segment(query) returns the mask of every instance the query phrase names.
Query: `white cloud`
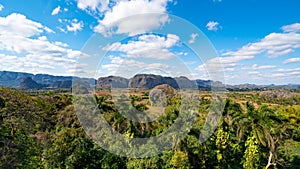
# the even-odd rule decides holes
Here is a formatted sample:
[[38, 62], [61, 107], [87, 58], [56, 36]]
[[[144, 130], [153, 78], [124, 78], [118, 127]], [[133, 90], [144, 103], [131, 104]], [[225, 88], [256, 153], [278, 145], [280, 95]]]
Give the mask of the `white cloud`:
[[231, 51], [221, 54], [224, 56], [234, 56], [238, 57], [249, 56], [255, 57], [257, 55], [265, 53], [268, 57], [272, 58], [288, 54], [294, 52], [294, 49], [296, 49], [300, 48], [300, 34], [298, 33], [293, 32], [290, 32], [286, 33], [272, 33], [268, 35], [259, 41], [258, 42], [250, 43], [244, 46], [238, 50], [236, 51]]
[[[68, 45], [64, 43], [56, 41], [52, 42], [48, 40], [47, 36], [40, 34], [45, 34], [51, 30], [40, 23], [27, 19], [24, 15], [18, 14], [12, 14], [6, 17], [0, 17], [0, 53], [11, 53], [15, 56], [1, 54], [1, 60], [0, 65], [1, 69], [9, 70], [14, 71], [24, 71], [32, 73], [48, 73], [52, 72], [53, 74], [58, 73], [67, 72], [67, 69], [75, 65], [77, 58], [82, 57], [88, 57], [87, 55], [79, 51], [68, 48]], [[63, 69], [59, 71], [58, 69]]]
[[209, 21], [206, 26], [208, 30], [213, 31], [217, 31], [220, 27], [218, 22], [213, 21]]
[[197, 63], [196, 61], [188, 61], [183, 63], [186, 65], [193, 65]]
[[283, 64], [296, 63], [300, 62], [300, 58], [290, 58], [288, 59], [283, 62]]
[[164, 37], [156, 35], [143, 35], [139, 36], [137, 40], [134, 41], [132, 40], [125, 44], [122, 44], [119, 42], [114, 43], [103, 48], [103, 50], [110, 51], [114, 51], [121, 52], [125, 53], [128, 57], [133, 58], [142, 58], [163, 59], [168, 59], [173, 57], [177, 55], [170, 51], [170, 48], [177, 45], [178, 44], [180, 40], [178, 36], [172, 34], [168, 34], [167, 37]]
[[190, 39], [191, 38], [188, 43], [191, 44], [195, 43], [196, 38], [199, 36], [197, 33], [194, 33], [190, 35]]
[[60, 6], [59, 6], [54, 9], [53, 10], [51, 14], [52, 15], [57, 15], [61, 10]]
[[283, 26], [281, 29], [285, 32], [299, 32], [300, 30], [300, 23], [294, 23], [294, 24]]
[[54, 31], [53, 31], [47, 27], [37, 22], [27, 19], [24, 15], [16, 13], [12, 13], [6, 17], [0, 17], [0, 30], [1, 30], [0, 34], [4, 34], [7, 35], [12, 34], [10, 35], [17, 36], [30, 37], [35, 35], [39, 35], [41, 33], [45, 31], [49, 33], [54, 33]]
[[105, 19], [101, 20], [101, 24], [108, 25], [123, 18], [133, 15], [139, 14], [152, 13], [162, 13], [166, 12], [166, 8], [168, 0], [151, 0], [153, 1], [145, 0], [134, 0], [130, 1], [119, 1], [110, 11], [106, 13], [104, 18]]
[[218, 57], [219, 58], [214, 58], [202, 64], [195, 68], [195, 69], [198, 73], [199, 77], [196, 78], [211, 80], [220, 81], [224, 82], [224, 76], [225, 70], [229, 70], [230, 71], [234, 70], [235, 65], [236, 66], [234, 61], [230, 62], [228, 61], [222, 62], [222, 58]]
[[276, 73], [271, 75], [273, 77], [285, 77], [286, 75], [282, 73]]
[[110, 62], [109, 64], [103, 64], [101, 68], [109, 73], [102, 76], [112, 75], [116, 75], [129, 78], [133, 76], [138, 72], [142, 72], [153, 73], [155, 74], [157, 71], [164, 72], [167, 74], [169, 74], [171, 73], [167, 71], [170, 67], [169, 65], [160, 63], [147, 63], [131, 59], [126, 59], [119, 57], [113, 56], [109, 56]]
[[70, 32], [74, 32], [75, 34], [79, 31], [82, 31], [84, 27], [84, 23], [83, 21], [79, 21], [79, 20], [75, 18], [71, 20], [67, 19], [63, 19], [59, 18], [58, 21], [61, 25], [56, 27], [59, 31], [66, 33]]
[[[271, 58], [277, 57], [289, 54], [295, 51], [300, 48], [300, 33], [298, 33], [298, 24], [293, 24], [282, 27], [283, 33], [271, 33], [256, 42], [250, 43], [246, 45], [235, 51], [226, 51], [221, 54], [222, 57], [213, 59], [199, 66], [195, 69], [201, 74], [205, 74], [208, 70], [209, 75], [221, 74], [223, 70], [226, 78], [230, 83], [249, 83], [249, 81], [253, 81], [250, 83], [261, 83], [259, 84], [276, 83], [282, 84], [285, 83], [300, 83], [296, 80], [300, 78], [300, 68], [290, 69], [281, 69], [274, 65], [262, 65], [254, 64], [249, 66], [241, 64], [241, 61], [252, 59], [258, 56], [264, 55]], [[290, 58], [283, 61], [283, 64], [296, 63], [300, 62], [300, 58]], [[211, 79], [209, 76], [203, 78]], [[222, 64], [218, 64], [218, 59], [219, 61]], [[278, 68], [277, 71], [273, 69]], [[248, 76], [251, 76], [250, 80]], [[222, 65], [224, 68], [222, 70]]]
[[84, 23], [81, 21], [76, 20], [78, 19], [73, 19], [70, 24], [71, 25], [67, 25], [67, 31], [77, 33], [77, 31], [81, 31], [83, 28], [84, 27]]
[[274, 65], [264, 65], [258, 66], [257, 64], [253, 64], [253, 65], [249, 67], [250, 66], [246, 66], [241, 69], [244, 70], [259, 70], [272, 69], [278, 67]]
[[286, 69], [281, 68], [277, 70], [274, 72], [283, 73], [287, 73], [300, 72], [300, 68], [296, 68]]
[[256, 76], [261, 75], [261, 73], [257, 71], [252, 71], [247, 73], [250, 75], [255, 75]]
[[254, 58], [251, 56], [246, 56], [240, 57], [233, 56], [229, 57], [219, 57], [209, 60], [203, 64], [199, 65], [195, 70], [201, 72], [199, 73], [205, 74], [209, 73], [211, 76], [211, 78], [206, 77], [206, 79], [212, 79], [212, 78], [216, 79], [223, 74], [225, 73], [223, 72], [231, 72], [236, 70], [235, 67], [237, 67], [239, 62], [243, 60], [247, 60], [252, 59]]
[[275, 71], [274, 72], [272, 75], [272, 77], [280, 77], [289, 78], [293, 79], [293, 82], [297, 83], [298, 78], [296, 77], [300, 77], [300, 68], [284, 69], [280, 68], [282, 69], [279, 69]]
[[58, 30], [64, 33], [66, 33], [68, 32], [64, 29], [60, 27], [56, 27]]
[[[117, 1], [113, 7], [106, 11], [103, 18], [98, 21], [100, 23], [94, 29], [94, 31], [103, 34], [107, 34], [107, 30], [112, 27], [117, 27], [117, 31], [112, 33], [123, 34], [123, 33], [131, 35], [141, 34], [154, 29], [159, 28], [167, 22], [169, 21], [169, 17], [163, 13], [167, 13], [167, 4], [172, 1], [170, 0], [123, 0], [121, 1]], [[125, 20], [119, 20], [134, 15], [138, 15], [134, 18]], [[148, 13], [158, 13], [156, 14], [150, 14]], [[145, 14], [141, 15], [138, 14]]]
[[109, 0], [77, 0], [77, 6], [79, 9], [86, 10], [97, 11], [97, 10], [101, 12], [104, 12], [108, 10], [109, 8]]
[[0, 10], [1, 12], [4, 8], [4, 7], [1, 3], [0, 5]]
[[223, 65], [221, 66], [225, 68], [229, 68], [236, 67], [239, 63], [241, 61], [246, 60], [250, 60], [254, 58], [254, 56], [249, 56], [245, 55], [247, 56], [236, 56], [220, 57], [216, 58], [209, 61], [208, 61], [210, 65], [215, 65], [215, 64], [219, 66], [219, 62]]

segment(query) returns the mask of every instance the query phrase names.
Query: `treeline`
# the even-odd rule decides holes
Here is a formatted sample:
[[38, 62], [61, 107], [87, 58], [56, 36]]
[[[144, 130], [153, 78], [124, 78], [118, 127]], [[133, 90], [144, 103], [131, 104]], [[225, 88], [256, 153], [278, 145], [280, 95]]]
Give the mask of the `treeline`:
[[[200, 98], [201, 105], [194, 125], [187, 136], [170, 150], [150, 158], [126, 158], [115, 155], [103, 149], [86, 135], [76, 116], [73, 103], [74, 99], [70, 94], [58, 94], [51, 92], [40, 93], [34, 96], [15, 90], [0, 88], [0, 168], [72, 168], [76, 169], [85, 168], [195, 168], [218, 168], [222, 169], [233, 168], [243, 168], [247, 169], [258, 168], [300, 168], [300, 106], [295, 98], [287, 104], [279, 102], [275, 105], [266, 105], [267, 99], [261, 100], [254, 94], [252, 100], [242, 94], [229, 97], [226, 102], [222, 117], [215, 132], [208, 140], [201, 144], [198, 139], [210, 107], [210, 99], [206, 96]], [[110, 96], [97, 96], [98, 106], [109, 124], [117, 131], [129, 137], [145, 137], [155, 136], [167, 129], [175, 122], [179, 114], [180, 104], [180, 98], [172, 98], [167, 104], [164, 115], [159, 118], [157, 122], [145, 123], [133, 122], [124, 118], [118, 111], [111, 100]], [[135, 97], [130, 97], [130, 101], [136, 109], [146, 110], [148, 106], [140, 102], [150, 94], [146, 92], [143, 96]], [[242, 103], [240, 98], [246, 98]], [[257, 105], [257, 101], [262, 102]]]

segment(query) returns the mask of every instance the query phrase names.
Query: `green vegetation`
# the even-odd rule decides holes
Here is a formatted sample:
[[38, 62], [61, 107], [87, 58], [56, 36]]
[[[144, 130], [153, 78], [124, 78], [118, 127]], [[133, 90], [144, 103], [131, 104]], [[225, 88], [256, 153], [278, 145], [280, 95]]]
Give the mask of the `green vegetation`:
[[[236, 168], [254, 169], [259, 168], [300, 168], [300, 93], [286, 91], [250, 92], [230, 92], [219, 124], [213, 135], [204, 143], [199, 143], [199, 135], [205, 121], [211, 101], [209, 93], [200, 93], [200, 106], [194, 126], [186, 137], [170, 150], [150, 158], [126, 158], [115, 155], [103, 149], [86, 135], [76, 116], [73, 104], [73, 98], [69, 93], [49, 92], [42, 92], [38, 93], [32, 92], [27, 94], [16, 90], [0, 88], [0, 168], [72, 168], [76, 169], [87, 168], [195, 168], [217, 168], [221, 169]], [[133, 122], [123, 117], [113, 104], [113, 97], [108, 94], [96, 94], [97, 103], [107, 122], [117, 131], [129, 137], [147, 137], [156, 136], [171, 126], [178, 117], [181, 102], [179, 97], [169, 97], [163, 114], [156, 122], [142, 123]], [[137, 94], [131, 94], [128, 101], [138, 110], [147, 112], [150, 104], [148, 97], [153, 93], [147, 91], [143, 91]], [[128, 110], [125, 105], [120, 105], [124, 111]]]

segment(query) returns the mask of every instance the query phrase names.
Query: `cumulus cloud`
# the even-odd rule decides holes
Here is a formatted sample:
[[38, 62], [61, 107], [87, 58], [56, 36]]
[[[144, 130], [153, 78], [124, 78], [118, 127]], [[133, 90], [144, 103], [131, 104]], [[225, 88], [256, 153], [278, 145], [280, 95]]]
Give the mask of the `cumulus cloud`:
[[108, 51], [113, 51], [125, 53], [128, 57], [133, 58], [142, 58], [163, 59], [168, 59], [173, 57], [177, 54], [175, 54], [169, 50], [174, 46], [178, 45], [178, 44], [180, 40], [178, 36], [173, 34], [169, 34], [165, 37], [157, 35], [153, 35], [152, 34], [148, 35], [143, 35], [139, 36], [137, 40], [132, 40], [127, 43], [123, 44], [119, 42], [114, 43], [107, 46], [102, 49]]
[[[78, 7], [82, 9], [86, 9], [88, 8], [92, 10], [97, 10], [96, 6], [100, 4], [100, 7], [103, 7], [102, 11], [104, 16], [99, 18], [103, 18], [98, 20], [99, 24], [94, 28], [94, 31], [102, 34], [107, 35], [107, 31], [112, 27], [117, 27], [117, 31], [112, 33], [134, 35], [143, 33], [160, 27], [169, 21], [169, 17], [163, 13], [167, 12], [167, 4], [173, 0], [131, 0], [113, 1], [113, 5], [109, 5], [110, 3], [104, 1], [98, 0], [89, 1], [89, 6], [85, 5], [79, 0], [78, 3]], [[139, 15], [140, 14], [145, 14], [136, 17], [130, 20], [122, 20], [120, 19], [135, 15]], [[150, 13], [158, 13], [157, 15], [151, 14], [153, 15], [145, 15]]]
[[300, 62], [300, 58], [290, 58], [288, 59], [283, 62], [283, 64], [296, 63]]
[[206, 26], [207, 29], [211, 31], [215, 31], [219, 30], [220, 27], [218, 22], [213, 21], [209, 21]]
[[12, 13], [6, 17], [0, 17], [0, 30], [1, 30], [0, 34], [11, 35], [15, 36], [30, 37], [34, 35], [38, 35], [43, 32], [45, 31], [49, 33], [55, 33], [51, 29], [37, 22], [27, 19], [24, 15], [16, 13]]
[[144, 14], [142, 15], [136, 15], [133, 17], [128, 18], [123, 20], [119, 20], [119, 21], [110, 25], [106, 25], [102, 24], [101, 23], [94, 28], [94, 31], [102, 34], [105, 36], [107, 36], [115, 34], [127, 34], [130, 36], [132, 36], [145, 33], [160, 28], [166, 23], [170, 20], [167, 14]]
[[283, 26], [281, 29], [285, 32], [299, 32], [300, 30], [300, 23], [294, 23], [294, 24]]
[[166, 12], [166, 8], [168, 0], [151, 0], [153, 1], [145, 0], [134, 0], [132, 1], [119, 1], [110, 11], [106, 13], [104, 18], [100, 22], [102, 23], [100, 24], [108, 25], [123, 18], [133, 15], [147, 13], [162, 13]]
[[224, 56], [234, 56], [238, 57], [251, 56], [253, 57], [264, 53], [269, 57], [272, 58], [288, 54], [294, 52], [294, 50], [300, 48], [300, 35], [299, 33], [291, 32], [286, 32], [282, 33], [272, 33], [268, 35], [259, 41], [258, 42], [250, 43], [244, 46], [238, 50], [236, 51], [231, 51], [221, 54]]
[[35, 73], [55, 72], [58, 67], [66, 69], [75, 65], [77, 58], [82, 57], [88, 57], [88, 55], [79, 51], [68, 48], [68, 45], [64, 43], [55, 41], [49, 41], [45, 35], [40, 35], [49, 32], [54, 32], [48, 28], [39, 23], [26, 18], [24, 15], [14, 13], [6, 17], [0, 17], [0, 53], [11, 53], [14, 55], [7, 55], [1, 54], [0, 68], [13, 71], [24, 71], [28, 72]]
[[[274, 81], [278, 83], [287, 82], [295, 82], [296, 79], [300, 79], [300, 68], [292, 69], [284, 69], [274, 65], [257, 65], [259, 64], [246, 65], [240, 62], [253, 59], [256, 57], [265, 55], [268, 57], [277, 57], [289, 54], [300, 48], [300, 33], [297, 32], [297, 24], [293, 24], [291, 25], [287, 25], [282, 27], [283, 32], [279, 33], [271, 33], [256, 42], [250, 43], [246, 45], [235, 51], [226, 51], [221, 53], [221, 57], [212, 59], [203, 64], [199, 65], [196, 69], [200, 75], [208, 71], [210, 75], [219, 74], [225, 73], [226, 80], [237, 83], [241, 83], [242, 79], [246, 79], [251, 75], [251, 80], [256, 83], [257, 82], [263, 84], [268, 83], [268, 77], [274, 77], [270, 82], [274, 83]], [[285, 60], [284, 59], [283, 64], [298, 63], [300, 62], [300, 58], [289, 58]], [[203, 78], [212, 79], [207, 76]], [[243, 82], [247, 82], [246, 80]]]
[[67, 31], [77, 33], [77, 32], [82, 30], [84, 26], [84, 23], [81, 21], [76, 20], [78, 19], [73, 19], [70, 24], [71, 25], [67, 25]]
[[188, 43], [191, 44], [195, 43], [196, 38], [199, 36], [197, 33], [194, 33], [190, 35], [190, 39], [191, 38]]
[[72, 32], [76, 34], [77, 32], [82, 31], [84, 27], [84, 23], [83, 21], [79, 21], [79, 20], [75, 18], [71, 20], [67, 19], [60, 19], [59, 17], [58, 22], [62, 24], [61, 25], [56, 27], [58, 30], [65, 33]]
[[60, 6], [59, 6], [54, 9], [53, 10], [51, 14], [52, 15], [57, 15], [61, 10]]

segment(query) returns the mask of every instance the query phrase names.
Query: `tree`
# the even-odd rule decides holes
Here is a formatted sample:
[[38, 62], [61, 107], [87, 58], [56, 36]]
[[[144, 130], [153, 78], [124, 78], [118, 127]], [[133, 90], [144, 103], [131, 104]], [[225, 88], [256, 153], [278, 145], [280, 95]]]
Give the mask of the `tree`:
[[[268, 163], [265, 168], [269, 168], [271, 165], [275, 165], [275, 145], [274, 136], [272, 136], [271, 130], [273, 127], [273, 123], [278, 122], [274, 119], [277, 119], [273, 111], [269, 110], [266, 105], [262, 105], [261, 107], [257, 109], [251, 104], [247, 101], [246, 106], [247, 112], [243, 114], [239, 114], [234, 120], [238, 127], [237, 130], [237, 137], [240, 142], [245, 135], [247, 137], [245, 147], [246, 145], [246, 150], [244, 156], [244, 168], [250, 167], [255, 169], [258, 165], [253, 163], [258, 162], [255, 160], [257, 155], [259, 155], [257, 151], [260, 150], [258, 146], [259, 145], [269, 148], [269, 154]], [[249, 155], [252, 154], [252, 157]]]
[[4, 108], [5, 106], [5, 100], [4, 99], [0, 97], [0, 109]]
[[218, 166], [215, 168], [241, 168], [241, 167], [237, 159], [238, 158], [242, 155], [241, 152], [242, 146], [238, 143], [237, 142], [235, 136], [235, 131], [236, 133], [234, 126], [232, 125], [233, 121], [233, 117], [239, 114], [243, 113], [243, 111], [240, 104], [239, 104], [235, 102], [231, 99], [227, 99], [225, 104], [223, 114], [222, 112], [222, 117], [219, 124], [218, 129], [216, 133], [216, 138], [215, 142], [216, 146], [216, 153], [218, 162]]

